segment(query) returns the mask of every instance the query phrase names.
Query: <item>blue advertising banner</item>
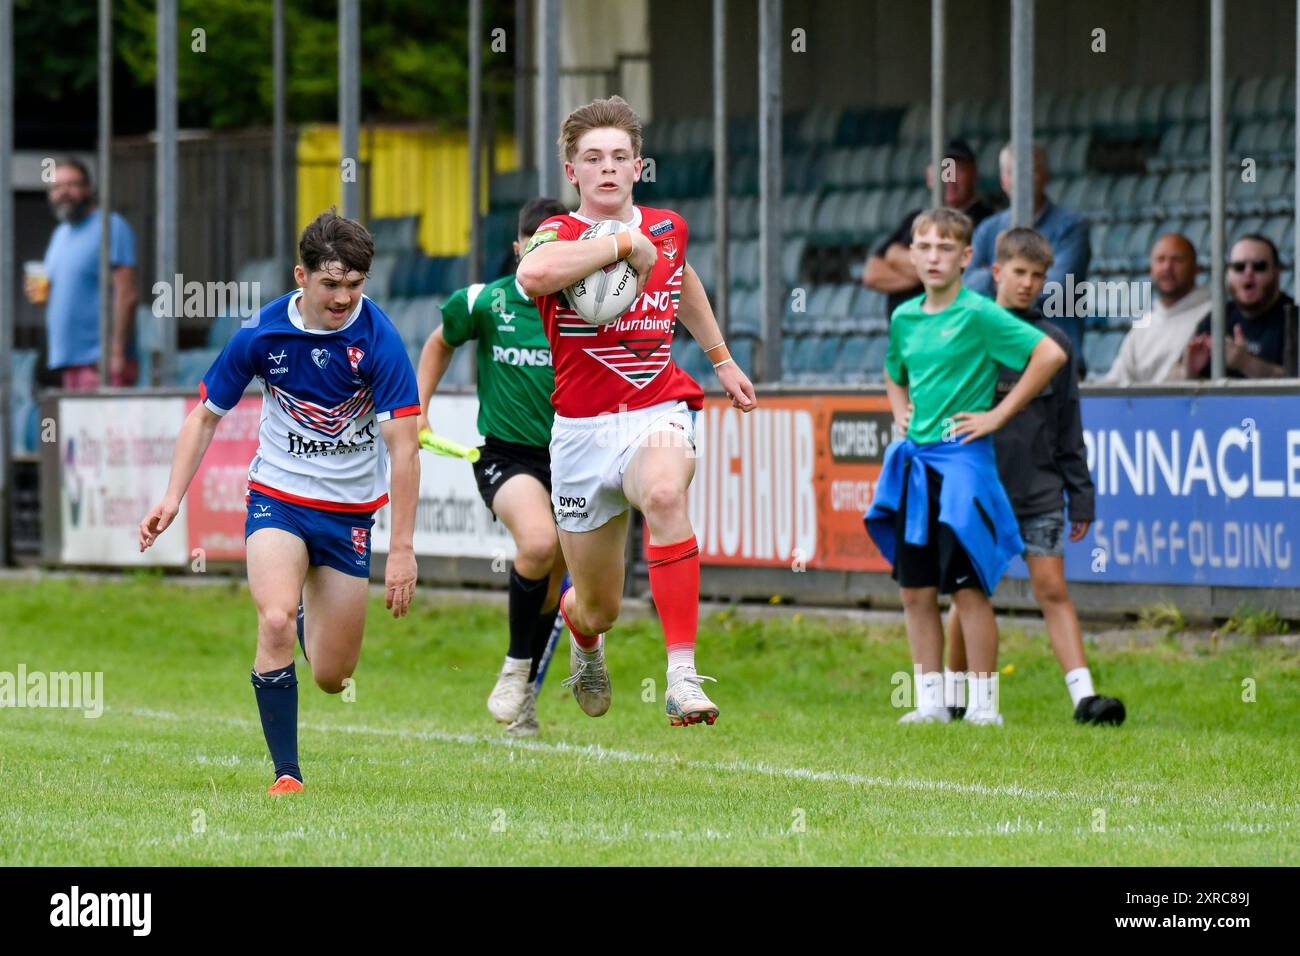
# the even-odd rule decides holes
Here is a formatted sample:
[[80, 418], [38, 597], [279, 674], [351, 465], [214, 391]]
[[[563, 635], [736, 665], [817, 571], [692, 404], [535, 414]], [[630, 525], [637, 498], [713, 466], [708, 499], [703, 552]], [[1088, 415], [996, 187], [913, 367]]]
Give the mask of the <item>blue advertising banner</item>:
[[[1097, 520], [1082, 541], [1066, 544], [1066, 577], [1073, 581], [1221, 585], [1243, 587], [1300, 587], [1300, 404], [1300, 394], [1231, 394], [1160, 396], [1084, 396], [1082, 410], [1088, 462], [1097, 490]], [[1026, 577], [1025, 564], [1017, 558], [1008, 576]]]

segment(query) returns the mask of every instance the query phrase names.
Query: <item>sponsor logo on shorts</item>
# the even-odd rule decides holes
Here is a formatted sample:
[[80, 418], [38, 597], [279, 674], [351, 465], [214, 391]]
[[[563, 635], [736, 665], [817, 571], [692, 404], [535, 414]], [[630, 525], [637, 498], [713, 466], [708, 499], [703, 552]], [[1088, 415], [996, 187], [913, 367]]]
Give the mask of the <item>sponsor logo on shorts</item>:
[[590, 515], [587, 509], [587, 498], [583, 496], [577, 496], [555, 495], [557, 506], [555, 510], [555, 519], [574, 518], [586, 518]]
[[272, 516], [272, 512], [268, 505], [259, 502], [255, 507], [255, 509], [251, 516], [255, 520]]
[[489, 485], [495, 484], [501, 477], [498, 465], [494, 463], [485, 468], [483, 472], [485, 477], [487, 477]]
[[368, 548], [368, 537], [369, 529], [354, 527], [351, 530], [351, 538], [354, 551], [360, 556], [364, 557]]
[[649, 227], [649, 234], [656, 237], [662, 234], [674, 230], [674, 225], [671, 219], [665, 219]]
[[362, 349], [350, 345], [347, 349], [347, 353], [351, 367], [354, 372], [359, 370], [359, 364], [364, 357], [365, 353]]

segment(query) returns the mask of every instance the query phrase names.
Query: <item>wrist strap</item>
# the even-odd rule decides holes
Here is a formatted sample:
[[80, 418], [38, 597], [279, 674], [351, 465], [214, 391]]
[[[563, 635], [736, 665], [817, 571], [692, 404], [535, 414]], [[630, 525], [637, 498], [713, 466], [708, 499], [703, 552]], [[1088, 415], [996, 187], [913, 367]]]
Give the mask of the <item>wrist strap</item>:
[[721, 367], [729, 363], [734, 363], [734, 360], [729, 357], [714, 364], [713, 367], [715, 371]]
[[724, 342], [720, 342], [716, 345], [705, 350], [706, 355], [716, 368], [725, 361], [730, 359], [730, 354]]
[[[630, 232], [623, 231], [614, 234], [610, 237], [614, 240], [615, 246], [615, 263], [625, 258], [631, 253], [633, 245], [632, 237]], [[625, 237], [627, 241], [625, 249], [623, 241]]]

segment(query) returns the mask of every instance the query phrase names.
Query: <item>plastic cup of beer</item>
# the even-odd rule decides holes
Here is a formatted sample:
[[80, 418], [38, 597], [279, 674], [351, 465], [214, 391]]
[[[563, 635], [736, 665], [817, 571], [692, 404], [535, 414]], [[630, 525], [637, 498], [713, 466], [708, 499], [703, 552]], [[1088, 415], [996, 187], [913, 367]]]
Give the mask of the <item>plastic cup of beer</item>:
[[44, 304], [48, 298], [49, 280], [43, 262], [34, 260], [24, 262], [24, 277], [31, 301], [35, 304]]

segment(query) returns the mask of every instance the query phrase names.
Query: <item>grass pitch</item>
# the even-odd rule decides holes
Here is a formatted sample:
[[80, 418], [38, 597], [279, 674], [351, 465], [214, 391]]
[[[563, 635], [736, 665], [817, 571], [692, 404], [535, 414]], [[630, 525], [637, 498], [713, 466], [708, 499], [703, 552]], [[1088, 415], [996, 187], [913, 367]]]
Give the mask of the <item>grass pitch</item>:
[[249, 679], [255, 616], [242, 583], [197, 587], [141, 575], [117, 580], [0, 581], [0, 671], [102, 671], [106, 710], [97, 720], [60, 708], [0, 710], [0, 863], [49, 865], [704, 864], [1025, 864], [1262, 865], [1299, 863], [1300, 777], [1295, 731], [1300, 724], [1300, 653], [1277, 645], [1189, 653], [1172, 645], [1089, 652], [1098, 689], [1124, 697], [1130, 717], [1122, 729], [1077, 727], [1047, 639], [1011, 631], [1002, 636], [1002, 707], [1007, 727], [897, 726], [891, 677], [911, 669], [902, 629], [712, 615], [702, 621], [699, 660], [722, 714], [716, 726], [669, 729], [663, 711], [663, 647], [656, 621], [629, 621], [609, 636], [614, 705], [603, 719], [586, 718], [561, 684], [568, 656], [558, 657], [538, 706], [543, 732], [531, 741], [512, 741], [484, 707], [506, 646], [504, 606], [434, 607], [424, 594], [400, 623], [374, 601], [352, 703], [316, 690], [300, 658], [300, 749], [308, 790], [291, 798], [267, 798], [271, 775]]

